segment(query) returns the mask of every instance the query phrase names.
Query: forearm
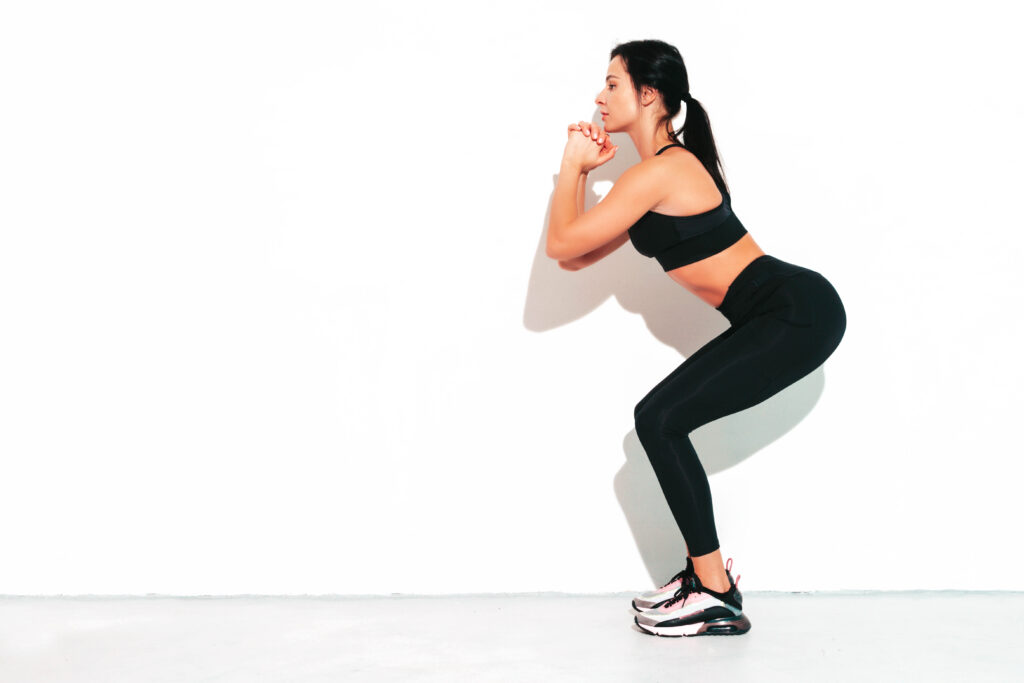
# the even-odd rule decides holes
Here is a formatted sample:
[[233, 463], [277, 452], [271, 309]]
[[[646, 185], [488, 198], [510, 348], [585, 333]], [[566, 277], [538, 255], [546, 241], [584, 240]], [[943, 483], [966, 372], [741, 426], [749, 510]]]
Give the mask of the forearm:
[[578, 167], [572, 166], [563, 162], [554, 193], [550, 214], [547, 239], [547, 249], [549, 257], [551, 256], [551, 247], [558, 244], [564, 238], [564, 232], [568, 225], [579, 216], [582, 211], [582, 195], [585, 190], [586, 176]]
[[585, 210], [584, 206], [585, 202], [585, 195], [587, 179], [587, 172], [582, 172], [579, 176], [579, 180], [577, 190], [577, 216], [583, 214]]
[[[559, 265], [562, 269], [573, 271], [581, 269], [589, 265], [588, 258], [591, 254], [586, 254], [570, 259], [559, 260]], [[576, 200], [577, 210], [577, 215], [584, 213], [586, 181], [587, 183], [587, 173], [584, 172], [579, 175]]]

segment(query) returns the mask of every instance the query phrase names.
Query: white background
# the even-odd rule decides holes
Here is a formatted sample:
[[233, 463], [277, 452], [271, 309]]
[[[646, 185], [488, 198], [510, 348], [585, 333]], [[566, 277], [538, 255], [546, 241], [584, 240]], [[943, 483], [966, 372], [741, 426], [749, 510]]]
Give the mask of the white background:
[[[544, 255], [544, 229], [568, 123], [600, 117], [594, 103], [615, 43], [657, 37], [680, 47], [694, 93], [709, 112], [738, 216], [766, 252], [825, 274], [844, 298], [849, 326], [841, 346], [822, 368], [757, 407], [704, 426], [692, 436], [711, 479], [719, 537], [744, 590], [893, 589], [1024, 589], [1024, 554], [1016, 537], [1021, 516], [1021, 220], [1018, 210], [1022, 151], [1019, 35], [1000, 4], [866, 2], [841, 9], [819, 3], [524, 3], [515, 11], [467, 3], [375, 3], [347, 13], [339, 2], [20, 3], [0, 10], [0, 594], [344, 594], [640, 590], [678, 570], [685, 548], [632, 426], [632, 407], [663, 377], [728, 323], [628, 245], [589, 270], [566, 273]], [[626, 134], [617, 159], [592, 173], [588, 208], [637, 157]]]

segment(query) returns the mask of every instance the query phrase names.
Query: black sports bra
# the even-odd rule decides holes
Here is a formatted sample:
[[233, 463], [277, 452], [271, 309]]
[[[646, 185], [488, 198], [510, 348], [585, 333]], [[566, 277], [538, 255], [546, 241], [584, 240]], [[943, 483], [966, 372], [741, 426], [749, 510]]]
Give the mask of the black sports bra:
[[[628, 231], [630, 239], [636, 250], [644, 256], [656, 258], [665, 271], [698, 261], [724, 250], [740, 239], [747, 231], [732, 211], [730, 197], [724, 186], [715, 179], [723, 199], [716, 208], [698, 214], [683, 216], [673, 216], [649, 211], [636, 222]], [[670, 147], [686, 147], [679, 143], [672, 143], [658, 150], [657, 156]]]

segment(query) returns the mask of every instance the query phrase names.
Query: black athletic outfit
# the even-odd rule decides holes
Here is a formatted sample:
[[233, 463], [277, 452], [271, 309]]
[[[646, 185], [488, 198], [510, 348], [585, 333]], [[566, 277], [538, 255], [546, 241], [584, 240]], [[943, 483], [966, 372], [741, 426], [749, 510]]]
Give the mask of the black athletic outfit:
[[[719, 549], [708, 479], [688, 435], [700, 426], [758, 404], [815, 370], [835, 351], [846, 331], [846, 316], [843, 304], [832, 284], [819, 273], [765, 254], [753, 260], [735, 277], [718, 309], [732, 325], [691, 355], [655, 387], [634, 408], [636, 430], [692, 556], [702, 556]], [[706, 213], [681, 217], [649, 212], [629, 229], [630, 240], [641, 254], [656, 258], [666, 271], [720, 252], [748, 232], [731, 211], [730, 197], [718, 181], [723, 203]], [[674, 143], [660, 149], [657, 154], [670, 147], [683, 145]]]

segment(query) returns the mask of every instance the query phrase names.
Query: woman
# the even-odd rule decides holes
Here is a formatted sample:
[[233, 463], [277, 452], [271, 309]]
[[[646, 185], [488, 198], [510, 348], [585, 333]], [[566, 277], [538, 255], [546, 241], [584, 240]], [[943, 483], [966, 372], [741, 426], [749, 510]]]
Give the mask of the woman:
[[[601, 111], [604, 129], [583, 121], [571, 125], [552, 205], [546, 253], [570, 271], [590, 265], [630, 240], [641, 254], [655, 258], [672, 279], [722, 313], [732, 326], [691, 355], [635, 405], [635, 427], [688, 548], [687, 566], [659, 589], [639, 595], [633, 602], [635, 624], [646, 633], [668, 636], [746, 633], [750, 627], [729, 563], [723, 566], [708, 480], [688, 435], [700, 426], [758, 404], [815, 370], [837, 349], [846, 329], [846, 311], [835, 289], [820, 273], [765, 254], [733, 213], [708, 117], [690, 93], [686, 68], [678, 49], [660, 40], [621, 43], [612, 50], [605, 86], [595, 100]], [[585, 213], [581, 205], [587, 173], [616, 155], [607, 133], [627, 133], [643, 160], [625, 171], [602, 201]], [[686, 103], [685, 124], [676, 132], [670, 124]]]

